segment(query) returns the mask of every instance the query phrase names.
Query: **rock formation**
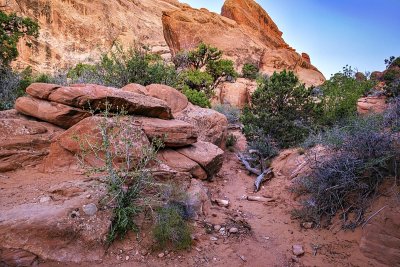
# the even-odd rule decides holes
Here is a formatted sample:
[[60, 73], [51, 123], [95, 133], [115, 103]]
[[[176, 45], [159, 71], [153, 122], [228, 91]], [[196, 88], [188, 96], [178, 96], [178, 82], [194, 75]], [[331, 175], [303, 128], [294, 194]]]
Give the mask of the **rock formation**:
[[173, 54], [181, 50], [190, 50], [202, 41], [217, 47], [223, 51], [225, 56], [235, 62], [239, 70], [243, 64], [251, 62], [258, 62], [262, 72], [271, 74], [275, 71], [286, 69], [296, 72], [301, 81], [309, 85], [319, 85], [324, 82], [325, 78], [310, 62], [309, 56], [305, 54], [300, 55], [283, 40], [282, 33], [262, 7], [252, 0], [226, 0], [222, 9], [222, 16], [204, 9], [195, 9], [185, 6], [178, 10], [164, 11], [162, 19], [165, 39], [169, 46]]
[[153, 51], [165, 56], [169, 56], [169, 49], [163, 37], [161, 19], [162, 11], [177, 9], [181, 4], [176, 0], [122, 0], [116, 1], [100, 0], [96, 1], [76, 0], [38, 0], [34, 1], [28, 0], [9, 0], [5, 9], [10, 12], [16, 12], [20, 15], [30, 17], [38, 21], [41, 27], [39, 40], [33, 43], [32, 48], [27, 47], [23, 41], [19, 46], [20, 56], [17, 63], [21, 68], [30, 65], [34, 70], [42, 72], [51, 72], [59, 69], [73, 66], [80, 62], [88, 62], [99, 59], [100, 54], [109, 51], [117, 42], [125, 47], [139, 43], [144, 43], [150, 46]]

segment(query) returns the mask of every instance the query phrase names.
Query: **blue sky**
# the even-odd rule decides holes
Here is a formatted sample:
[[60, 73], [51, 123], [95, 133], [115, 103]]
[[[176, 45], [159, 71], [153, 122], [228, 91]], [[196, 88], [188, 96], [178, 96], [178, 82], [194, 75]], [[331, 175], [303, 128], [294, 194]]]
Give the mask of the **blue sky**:
[[[274, 0], [256, 0], [266, 10], [284, 34], [285, 41], [299, 52], [305, 52], [310, 55], [312, 63], [322, 71], [327, 79], [332, 74], [338, 72], [347, 64], [362, 72], [367, 71], [384, 70], [384, 59], [393, 55], [400, 56], [400, 0]], [[219, 14], [224, 1], [220, 0], [180, 0], [189, 4], [193, 7], [204, 7]]]

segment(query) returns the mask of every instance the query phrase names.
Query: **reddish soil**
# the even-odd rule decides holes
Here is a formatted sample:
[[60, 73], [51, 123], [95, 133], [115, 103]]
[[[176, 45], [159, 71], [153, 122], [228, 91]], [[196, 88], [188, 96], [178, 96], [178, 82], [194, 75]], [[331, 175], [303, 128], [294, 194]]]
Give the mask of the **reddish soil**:
[[[131, 233], [127, 239], [114, 243], [107, 251], [102, 260], [95, 266], [382, 266], [378, 263], [367, 258], [360, 252], [359, 245], [361, 234], [361, 228], [353, 232], [340, 230], [339, 226], [329, 229], [306, 229], [302, 228], [299, 221], [291, 219], [290, 212], [296, 204], [294, 197], [288, 190], [291, 181], [284, 169], [296, 169], [286, 161], [275, 162], [276, 173], [274, 178], [264, 184], [258, 193], [253, 193], [253, 184], [255, 177], [247, 172], [237, 158], [235, 152], [226, 152], [223, 167], [213, 182], [207, 183], [212, 199], [228, 199], [230, 203], [229, 207], [225, 208], [214, 205], [207, 211], [207, 217], [193, 223], [196, 240], [194, 245], [190, 251], [168, 252], [161, 258], [157, 255], [161, 252], [149, 252], [151, 240], [149, 231], [143, 231], [139, 234]], [[85, 179], [79, 174], [63, 173], [55, 176], [44, 175], [39, 172], [40, 168], [23, 170], [2, 175], [0, 179], [0, 201], [3, 208], [18, 204], [35, 202], [53, 187], [54, 177], [61, 182], [80, 181], [65, 192], [73, 194], [77, 184], [84, 185], [82, 190], [93, 193], [93, 181]], [[239, 229], [239, 233], [222, 236], [215, 231], [207, 233], [205, 225], [218, 225], [229, 227], [235, 226]], [[93, 263], [70, 264], [50, 262], [41, 262], [38, 266], [93, 266]], [[294, 258], [291, 246], [296, 244], [302, 245], [306, 252], [302, 257]], [[253, 202], [243, 198], [250, 195], [263, 196], [269, 198], [269, 202]], [[235, 149], [242, 150], [246, 142], [241, 135]], [[295, 151], [288, 151], [288, 157], [292, 156]], [[211, 237], [217, 237], [217, 241], [210, 241]], [[143, 229], [147, 228], [144, 220]], [[251, 230], [247, 231], [247, 223]], [[19, 190], [24, 193], [18, 195]]]

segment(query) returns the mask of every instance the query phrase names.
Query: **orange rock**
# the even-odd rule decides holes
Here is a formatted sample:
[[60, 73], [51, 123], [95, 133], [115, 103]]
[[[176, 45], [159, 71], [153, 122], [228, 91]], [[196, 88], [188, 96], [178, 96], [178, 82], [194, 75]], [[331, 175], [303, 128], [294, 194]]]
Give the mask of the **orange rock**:
[[195, 128], [198, 134], [198, 140], [212, 143], [218, 146], [223, 146], [227, 134], [228, 122], [225, 116], [214, 110], [210, 109], [203, 108], [193, 105], [189, 103], [187, 107], [182, 111], [174, 115], [176, 119], [184, 121], [192, 124]]
[[137, 122], [151, 141], [155, 138], [159, 138], [162, 139], [166, 147], [180, 147], [189, 145], [197, 142], [197, 132], [194, 126], [186, 122], [179, 120], [163, 120], [155, 118], [139, 117], [135, 117], [135, 122]]
[[281, 36], [281, 33], [265, 11], [257, 4], [253, 1], [247, 0], [230, 0], [225, 2], [223, 9], [223, 16], [210, 12], [205, 9], [195, 9], [188, 7], [184, 7], [178, 10], [164, 12], [162, 18], [163, 24], [164, 36], [173, 54], [181, 50], [186, 50], [193, 49], [201, 41], [217, 47], [223, 51], [225, 57], [234, 61], [237, 68], [240, 69], [243, 64], [250, 62], [260, 62], [260, 70], [265, 73], [271, 75], [275, 71], [286, 69], [294, 71], [299, 76], [300, 80], [308, 85], [321, 85], [325, 80], [324, 76], [319, 71], [285, 43]]
[[215, 96], [212, 103], [221, 104], [228, 104], [237, 107], [242, 108], [250, 102], [250, 98], [252, 93], [254, 92], [257, 87], [257, 83], [255, 81], [251, 81], [243, 78], [238, 78], [234, 83], [228, 82], [221, 83], [215, 90]]
[[127, 85], [120, 89], [123, 91], [125, 91], [140, 94], [145, 95], [149, 95], [147, 90], [146, 87], [139, 84], [132, 83]]
[[[145, 115], [151, 117], [156, 117], [164, 119], [168, 119], [172, 118], [171, 110], [164, 101], [156, 98], [140, 94], [120, 90], [113, 88], [93, 84], [81, 85], [77, 85], [70, 87], [56, 87], [52, 85], [40, 84], [32, 84], [26, 89], [27, 93], [34, 97], [43, 99], [79, 108], [89, 109], [87, 108], [104, 110], [107, 102], [109, 106], [110, 111], [121, 111], [121, 109], [125, 109], [130, 114]], [[43, 91], [40, 90], [42, 87]]]
[[301, 55], [304, 61], [305, 61], [310, 64], [311, 64], [311, 60], [309, 55], [306, 53], [302, 53]]
[[34, 117], [44, 121], [49, 122], [56, 125], [66, 129], [74, 125], [85, 118], [91, 116], [91, 114], [81, 109], [72, 107], [62, 104], [42, 100], [30, 97], [21, 97], [16, 100], [15, 109], [20, 113]]
[[160, 151], [157, 156], [160, 160], [172, 168], [180, 172], [189, 172], [194, 178], [201, 179], [203, 180], [207, 178], [207, 174], [204, 170], [199, 164], [192, 160], [182, 154], [170, 149], [166, 149]]
[[183, 94], [177, 90], [171, 87], [166, 85], [157, 84], [147, 85], [146, 87], [148, 94], [153, 97], [158, 98], [166, 102], [169, 107], [171, 108], [173, 114], [181, 111], [185, 109], [189, 103], [187, 97]]
[[368, 114], [371, 113], [382, 113], [386, 110], [387, 106], [386, 100], [388, 99], [384, 96], [370, 96], [362, 98], [361, 97], [358, 101], [357, 106], [357, 112], [362, 115]]

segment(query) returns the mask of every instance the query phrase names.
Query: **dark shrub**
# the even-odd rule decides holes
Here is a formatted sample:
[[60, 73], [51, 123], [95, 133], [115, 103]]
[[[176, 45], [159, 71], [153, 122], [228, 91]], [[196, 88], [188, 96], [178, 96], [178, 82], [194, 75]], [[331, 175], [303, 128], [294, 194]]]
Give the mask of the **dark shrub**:
[[222, 105], [217, 105], [213, 108], [217, 111], [222, 114], [226, 116], [227, 119], [229, 124], [234, 125], [239, 123], [240, 119], [241, 112], [239, 108], [230, 105], [224, 104]]
[[257, 65], [249, 63], [245, 63], [243, 66], [242, 71], [242, 75], [244, 78], [251, 79], [256, 79], [259, 72], [259, 69]]
[[182, 92], [188, 99], [192, 104], [197, 105], [204, 108], [210, 108], [211, 106], [210, 102], [207, 96], [204, 92], [191, 89], [189, 87], [185, 86], [182, 90]]

